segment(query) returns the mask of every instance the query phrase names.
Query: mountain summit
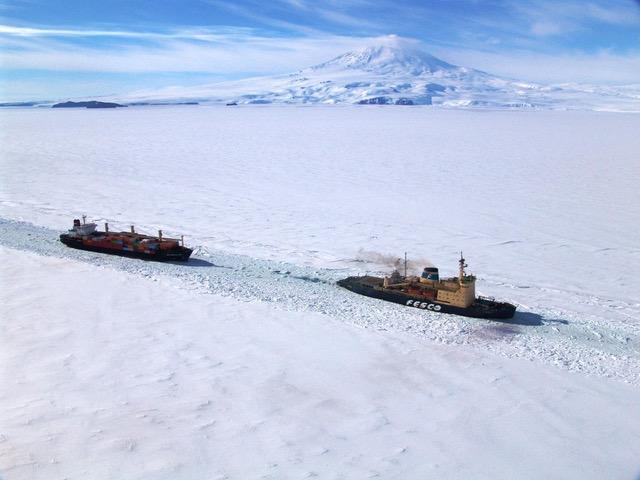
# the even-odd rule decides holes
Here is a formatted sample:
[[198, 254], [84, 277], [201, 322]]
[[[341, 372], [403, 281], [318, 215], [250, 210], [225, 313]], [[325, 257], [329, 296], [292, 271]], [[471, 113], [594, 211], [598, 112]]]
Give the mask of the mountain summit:
[[381, 75], [404, 75], [417, 76], [427, 74], [432, 74], [438, 71], [454, 71], [460, 69], [419, 49], [398, 45], [383, 44], [368, 47], [343, 54], [329, 61], [310, 68], [314, 70], [335, 69], [349, 69], [366, 71]]

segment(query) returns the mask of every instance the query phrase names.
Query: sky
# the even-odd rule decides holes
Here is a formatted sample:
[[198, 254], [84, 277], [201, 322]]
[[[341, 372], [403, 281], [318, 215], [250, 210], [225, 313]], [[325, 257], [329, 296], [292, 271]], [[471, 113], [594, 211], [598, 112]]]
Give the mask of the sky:
[[231, 2], [219, 0], [0, 0], [0, 101], [51, 100], [125, 93], [141, 89], [196, 85], [237, 78], [284, 73], [326, 61], [349, 50], [365, 47], [391, 35], [419, 41], [426, 51], [450, 63], [478, 69], [511, 78], [546, 83], [640, 84], [640, 0], [300, 0], [248, 0]]

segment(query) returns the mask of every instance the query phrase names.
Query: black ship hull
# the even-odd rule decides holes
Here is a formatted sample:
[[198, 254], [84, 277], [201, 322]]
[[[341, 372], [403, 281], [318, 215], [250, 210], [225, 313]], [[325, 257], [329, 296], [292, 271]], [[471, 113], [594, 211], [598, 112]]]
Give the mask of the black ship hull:
[[445, 313], [477, 318], [500, 320], [507, 320], [513, 317], [516, 309], [514, 305], [504, 302], [497, 302], [493, 300], [478, 297], [473, 304], [465, 308], [455, 306], [411, 295], [382, 288], [383, 279], [378, 277], [363, 276], [365, 277], [351, 277], [338, 281], [338, 285], [359, 294], [374, 298], [434, 312]]
[[69, 247], [77, 249], [120, 256], [155, 261], [178, 261], [187, 262], [193, 250], [185, 247], [178, 246], [170, 250], [163, 250], [151, 253], [135, 251], [116, 249], [85, 245], [81, 239], [70, 237], [63, 233], [60, 237], [60, 241]]

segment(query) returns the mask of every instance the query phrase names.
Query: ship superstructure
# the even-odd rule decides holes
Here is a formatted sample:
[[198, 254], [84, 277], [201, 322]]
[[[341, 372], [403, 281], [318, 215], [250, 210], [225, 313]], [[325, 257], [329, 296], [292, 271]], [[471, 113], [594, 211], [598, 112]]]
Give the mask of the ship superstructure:
[[74, 219], [73, 227], [65, 234], [60, 235], [61, 242], [70, 247], [85, 250], [131, 257], [164, 261], [187, 261], [193, 251], [184, 246], [184, 237], [177, 239], [163, 236], [162, 230], [158, 230], [158, 236], [153, 236], [137, 233], [132, 225], [129, 232], [110, 232], [108, 223], [104, 224], [105, 231], [98, 231], [96, 222], [86, 223], [86, 216], [82, 216], [82, 222], [78, 219]]

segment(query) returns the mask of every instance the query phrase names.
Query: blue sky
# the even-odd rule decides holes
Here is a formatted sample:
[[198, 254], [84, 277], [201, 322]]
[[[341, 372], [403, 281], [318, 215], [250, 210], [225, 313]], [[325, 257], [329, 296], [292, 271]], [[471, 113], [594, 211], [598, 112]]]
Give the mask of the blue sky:
[[379, 38], [391, 34], [419, 40], [429, 52], [449, 62], [523, 80], [543, 82], [640, 83], [640, 1], [628, 0], [430, 0], [420, 1], [392, 0], [275, 0], [267, 1], [181, 0], [0, 0], [0, 100], [50, 99], [119, 93], [171, 85], [193, 85], [248, 76], [287, 72], [325, 61], [349, 50], [373, 43]]

